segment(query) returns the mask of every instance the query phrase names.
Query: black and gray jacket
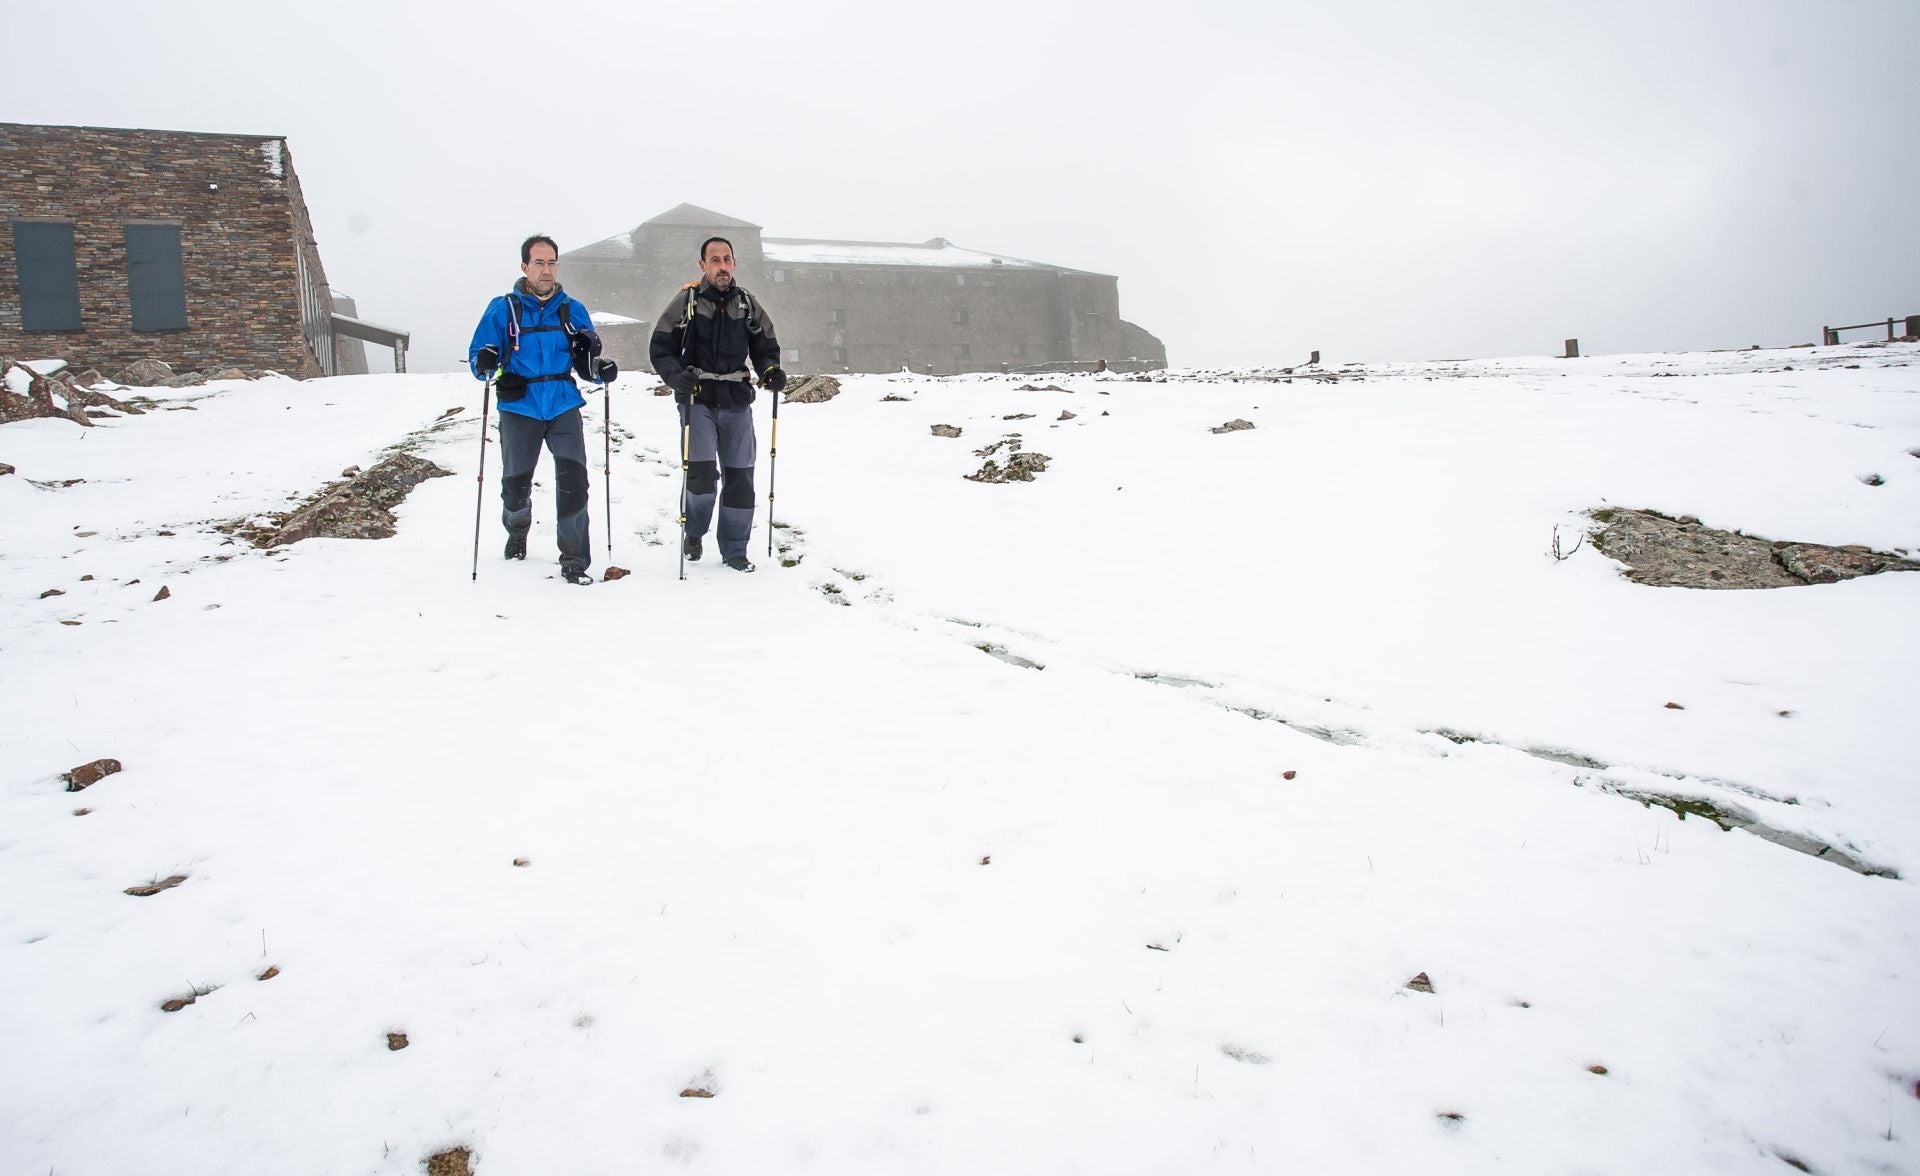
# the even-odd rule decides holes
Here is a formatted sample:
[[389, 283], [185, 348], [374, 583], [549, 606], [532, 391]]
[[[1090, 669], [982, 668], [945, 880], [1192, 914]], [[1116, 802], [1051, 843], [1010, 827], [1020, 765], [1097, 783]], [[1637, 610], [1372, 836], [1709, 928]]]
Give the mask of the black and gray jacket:
[[[657, 321], [650, 345], [650, 359], [656, 372], [669, 384], [688, 366], [717, 376], [740, 372], [760, 376], [779, 363], [780, 350], [771, 319], [757, 299], [736, 284], [724, 297], [703, 278], [697, 285], [676, 292]], [[716, 408], [732, 408], [752, 404], [755, 394], [752, 379], [700, 381], [696, 400]]]

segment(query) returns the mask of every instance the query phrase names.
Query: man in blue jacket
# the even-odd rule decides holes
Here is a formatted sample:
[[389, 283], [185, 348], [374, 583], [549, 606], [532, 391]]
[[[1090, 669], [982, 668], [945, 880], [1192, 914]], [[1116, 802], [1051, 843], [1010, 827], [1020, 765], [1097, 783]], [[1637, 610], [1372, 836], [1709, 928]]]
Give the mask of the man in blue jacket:
[[551, 238], [538, 234], [521, 243], [523, 277], [506, 296], [493, 298], [475, 331], [469, 349], [470, 368], [477, 379], [493, 378], [498, 398], [502, 478], [503, 523], [508, 533], [505, 559], [524, 559], [531, 520], [531, 486], [543, 443], [554, 458], [560, 572], [569, 583], [590, 583], [589, 483], [581, 408], [585, 401], [573, 379], [574, 374], [606, 385], [618, 374], [613, 361], [600, 358], [601, 343], [584, 305], [567, 295], [557, 282], [557, 247]]

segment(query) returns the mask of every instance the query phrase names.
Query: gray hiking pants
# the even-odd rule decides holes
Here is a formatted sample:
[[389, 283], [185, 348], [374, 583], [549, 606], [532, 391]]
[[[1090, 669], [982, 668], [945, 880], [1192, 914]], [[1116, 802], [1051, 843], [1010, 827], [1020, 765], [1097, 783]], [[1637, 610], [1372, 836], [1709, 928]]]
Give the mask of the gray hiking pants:
[[718, 498], [717, 542], [722, 560], [745, 554], [753, 522], [755, 498], [753, 482], [756, 442], [751, 406], [718, 409], [696, 402], [686, 408], [690, 430], [688, 445], [687, 500], [685, 536], [704, 537], [712, 521]]
[[503, 505], [502, 522], [510, 534], [524, 536], [531, 526], [531, 488], [543, 444], [553, 454], [556, 488], [557, 538], [562, 562], [578, 562], [583, 569], [591, 564], [588, 506], [588, 473], [581, 411], [577, 408], [545, 421], [503, 410], [499, 417], [503, 472], [501, 493]]

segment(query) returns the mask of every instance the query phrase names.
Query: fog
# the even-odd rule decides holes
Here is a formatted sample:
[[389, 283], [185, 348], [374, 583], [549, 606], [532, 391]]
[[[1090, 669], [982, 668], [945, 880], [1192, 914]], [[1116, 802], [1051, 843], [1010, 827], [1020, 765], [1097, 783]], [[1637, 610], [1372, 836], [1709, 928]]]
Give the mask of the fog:
[[933, 14], [871, 2], [536, 5], [344, 2], [281, 8], [252, 3], [9, 5], [7, 121], [286, 135], [330, 281], [369, 319], [413, 332], [412, 369], [456, 368], [484, 303], [516, 279], [520, 238], [546, 231], [566, 250], [618, 233], [685, 200], [760, 224], [768, 235], [955, 243], [1120, 276], [1121, 314], [1161, 336], [1175, 366], [1299, 363], [1315, 348], [1331, 361], [1554, 353], [1571, 336], [1589, 353], [1810, 343], [1821, 327], [1920, 312], [1919, 4], [1908, 0], [1567, 4], [1406, 2], [1106, 4], [981, 0]]

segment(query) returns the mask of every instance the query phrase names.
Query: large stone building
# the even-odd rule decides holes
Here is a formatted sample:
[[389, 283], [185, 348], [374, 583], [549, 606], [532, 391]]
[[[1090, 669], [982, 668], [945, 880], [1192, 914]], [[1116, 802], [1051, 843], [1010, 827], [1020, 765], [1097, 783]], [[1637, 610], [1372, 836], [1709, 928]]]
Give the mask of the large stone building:
[[765, 305], [776, 326], [788, 370], [804, 373], [883, 372], [906, 370], [929, 373], [1109, 367], [1121, 371], [1165, 367], [1165, 347], [1151, 333], [1119, 317], [1116, 277], [959, 247], [939, 237], [919, 244], [763, 237], [759, 225], [684, 203], [625, 233], [561, 254], [561, 281], [599, 317], [608, 312], [637, 322], [602, 331], [623, 367], [646, 366], [645, 336], [673, 293], [698, 276], [699, 243], [711, 236], [726, 236], [734, 245], [738, 280]]
[[269, 369], [304, 378], [334, 371], [333, 305], [308, 214], [284, 137], [0, 123], [0, 276], [0, 354], [58, 357], [111, 374], [142, 358], [159, 359], [179, 369]]

